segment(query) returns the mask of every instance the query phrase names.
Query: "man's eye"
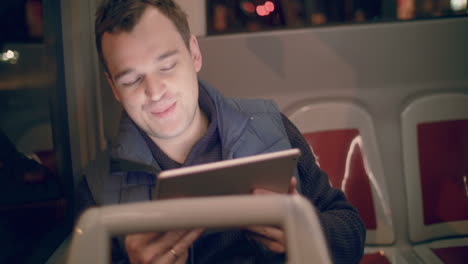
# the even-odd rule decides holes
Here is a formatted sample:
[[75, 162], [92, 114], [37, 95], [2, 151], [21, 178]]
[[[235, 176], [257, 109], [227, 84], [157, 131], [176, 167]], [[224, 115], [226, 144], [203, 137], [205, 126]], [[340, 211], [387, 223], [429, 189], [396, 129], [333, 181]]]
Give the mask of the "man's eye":
[[134, 80], [129, 82], [125, 82], [121, 84], [124, 86], [130, 86], [135, 84], [141, 80], [140, 76], [139, 78], [137, 78]]
[[175, 67], [177, 63], [173, 63], [160, 69], [162, 72], [167, 72], [175, 68]]

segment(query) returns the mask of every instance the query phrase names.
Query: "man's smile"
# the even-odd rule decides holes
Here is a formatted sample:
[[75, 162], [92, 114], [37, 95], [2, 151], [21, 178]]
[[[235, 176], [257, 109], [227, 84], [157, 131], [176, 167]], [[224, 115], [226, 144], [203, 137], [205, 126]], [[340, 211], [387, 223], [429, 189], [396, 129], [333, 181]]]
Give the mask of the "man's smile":
[[175, 111], [177, 104], [176, 100], [175, 102], [161, 106], [156, 107], [149, 112], [154, 116], [158, 118], [165, 118], [172, 114]]

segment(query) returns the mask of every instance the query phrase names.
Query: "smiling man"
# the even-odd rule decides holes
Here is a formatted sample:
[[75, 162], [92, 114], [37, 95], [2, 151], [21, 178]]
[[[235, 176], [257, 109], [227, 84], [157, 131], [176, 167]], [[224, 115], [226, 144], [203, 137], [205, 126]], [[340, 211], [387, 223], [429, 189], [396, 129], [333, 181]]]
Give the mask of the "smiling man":
[[154, 143], [173, 160], [182, 163], [193, 145], [206, 131], [208, 125], [207, 116], [200, 108], [198, 102], [199, 93], [197, 75], [202, 65], [202, 60], [197, 40], [193, 35], [186, 36], [184, 40], [171, 21], [155, 7], [150, 7], [142, 11], [140, 19], [131, 31], [114, 34], [105, 31], [101, 37], [102, 55], [107, 67], [106, 75], [115, 97], [122, 105], [129, 116], [141, 130], [145, 132]]
[[[333, 259], [337, 263], [357, 263], [362, 256], [365, 237], [365, 228], [356, 210], [348, 202], [341, 191], [331, 188], [327, 175], [318, 168], [308, 145], [297, 129], [277, 108], [271, 101], [226, 98], [219, 91], [197, 78], [202, 65], [202, 57], [196, 37], [190, 33], [185, 13], [172, 0], [106, 0], [96, 13], [96, 42], [98, 53], [106, 71], [106, 76], [115, 97], [124, 108], [117, 139], [111, 150], [112, 159], [148, 165], [164, 170], [300, 147], [302, 154], [298, 166], [298, 175], [292, 178], [289, 193], [293, 195], [303, 195], [315, 205], [318, 211]], [[282, 263], [285, 259], [285, 242], [283, 229], [275, 227], [259, 226], [222, 232], [203, 234], [203, 230], [183, 230], [160, 233], [132, 234], [113, 244], [113, 262], [155, 263]], [[104, 183], [105, 187], [101, 193], [84, 181], [81, 199], [88, 206], [95, 203], [99, 205], [140, 201], [151, 199], [151, 189], [155, 182], [154, 176], [126, 169], [118, 165]], [[271, 193], [267, 190], [254, 190], [253, 195]]]

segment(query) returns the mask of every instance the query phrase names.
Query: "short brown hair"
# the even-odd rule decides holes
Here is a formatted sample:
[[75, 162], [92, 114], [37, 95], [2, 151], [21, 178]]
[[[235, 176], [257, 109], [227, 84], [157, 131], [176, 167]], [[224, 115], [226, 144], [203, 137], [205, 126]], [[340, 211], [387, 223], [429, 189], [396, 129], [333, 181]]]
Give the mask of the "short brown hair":
[[156, 8], [170, 20], [172, 21], [186, 45], [189, 49], [190, 31], [186, 13], [181, 9], [179, 5], [172, 0], [105, 0], [96, 12], [95, 29], [95, 36], [96, 46], [99, 58], [107, 73], [108, 70], [102, 50], [102, 37], [106, 32], [110, 33], [127, 32], [132, 31], [135, 26], [139, 21], [146, 8], [151, 6]]

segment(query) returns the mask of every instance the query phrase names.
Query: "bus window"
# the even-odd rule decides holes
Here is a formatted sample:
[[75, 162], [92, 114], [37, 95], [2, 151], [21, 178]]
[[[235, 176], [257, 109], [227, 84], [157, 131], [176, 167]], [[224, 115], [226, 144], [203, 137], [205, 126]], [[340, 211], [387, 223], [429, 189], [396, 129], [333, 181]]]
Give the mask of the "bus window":
[[400, 20], [401, 21], [439, 17], [447, 17], [467, 15], [467, 0], [266, 0], [243, 0], [239, 1], [217, 0], [207, 0], [207, 34], [212, 35], [241, 32], [251, 32], [280, 29], [290, 29], [313, 26], [381, 22]]

